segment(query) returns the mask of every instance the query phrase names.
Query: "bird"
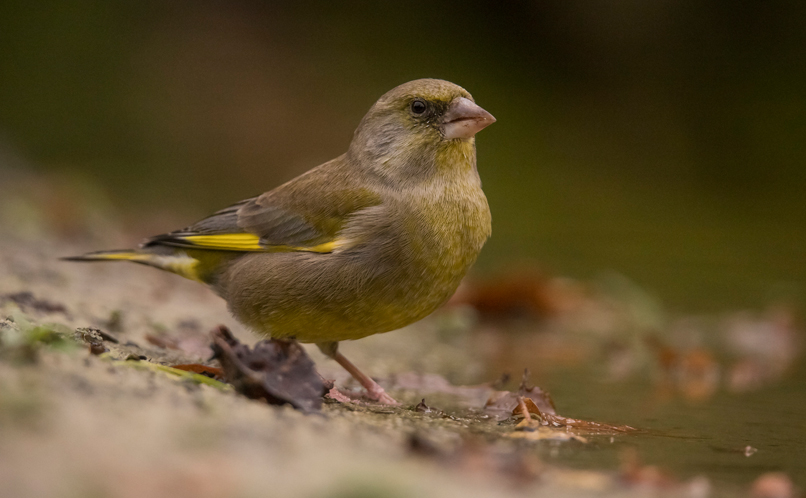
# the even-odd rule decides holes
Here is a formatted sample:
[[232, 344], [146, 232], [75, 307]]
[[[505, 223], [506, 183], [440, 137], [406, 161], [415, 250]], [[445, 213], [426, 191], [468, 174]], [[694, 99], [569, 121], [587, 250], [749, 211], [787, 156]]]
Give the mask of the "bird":
[[316, 344], [322, 352], [345, 368], [366, 390], [369, 399], [388, 405], [399, 404], [382, 387], [348, 360], [338, 349], [338, 343], [402, 328], [431, 314], [451, 297], [491, 234], [491, 215], [477, 169], [475, 134], [496, 121], [464, 88], [442, 79], [419, 79], [397, 86], [380, 97], [361, 120], [345, 153], [269, 191], [227, 207], [183, 229], [148, 238], [135, 249], [92, 252], [63, 259], [74, 261], [129, 261], [161, 269], [204, 284], [226, 301], [229, 311], [242, 324], [260, 336]]

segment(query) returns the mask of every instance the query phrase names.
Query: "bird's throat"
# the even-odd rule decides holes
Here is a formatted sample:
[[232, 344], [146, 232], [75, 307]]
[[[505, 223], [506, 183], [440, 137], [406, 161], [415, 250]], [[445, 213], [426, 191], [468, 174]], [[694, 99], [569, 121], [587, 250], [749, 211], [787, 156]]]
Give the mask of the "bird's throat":
[[476, 170], [476, 161], [475, 138], [468, 139], [446, 140], [437, 153], [436, 163], [441, 170], [455, 172]]

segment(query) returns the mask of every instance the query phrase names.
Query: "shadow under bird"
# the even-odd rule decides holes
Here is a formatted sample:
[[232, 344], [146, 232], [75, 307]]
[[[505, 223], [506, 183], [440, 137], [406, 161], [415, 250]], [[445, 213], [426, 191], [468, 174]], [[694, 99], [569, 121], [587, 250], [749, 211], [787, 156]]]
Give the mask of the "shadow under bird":
[[496, 120], [476, 103], [467, 91], [451, 82], [423, 78], [399, 86], [384, 94], [368, 111], [356, 130], [347, 152], [268, 192], [232, 205], [186, 228], [147, 239], [138, 249], [96, 252], [64, 259], [75, 261], [130, 261], [151, 266], [203, 283], [224, 299], [235, 318], [260, 335], [315, 344], [363, 385], [372, 399], [391, 405], [397, 402], [338, 351], [338, 342], [394, 330], [420, 320], [442, 305], [454, 292], [491, 233], [491, 216], [476, 167], [475, 134]]

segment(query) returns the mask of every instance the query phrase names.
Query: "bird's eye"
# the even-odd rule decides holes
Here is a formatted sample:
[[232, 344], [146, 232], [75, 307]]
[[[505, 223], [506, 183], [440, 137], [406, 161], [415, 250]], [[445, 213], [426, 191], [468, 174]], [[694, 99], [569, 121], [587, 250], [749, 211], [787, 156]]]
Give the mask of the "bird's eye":
[[415, 99], [411, 104], [411, 110], [413, 114], [419, 115], [423, 114], [427, 109], [427, 105], [423, 100], [419, 99]]

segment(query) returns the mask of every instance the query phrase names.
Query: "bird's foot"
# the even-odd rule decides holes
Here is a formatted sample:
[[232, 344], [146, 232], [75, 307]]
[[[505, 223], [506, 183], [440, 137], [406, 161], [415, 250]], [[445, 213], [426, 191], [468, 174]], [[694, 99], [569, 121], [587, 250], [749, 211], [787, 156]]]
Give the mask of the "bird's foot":
[[386, 393], [384, 389], [379, 385], [373, 381], [373, 385], [367, 387], [367, 393], [369, 398], [382, 404], [394, 406], [398, 406], [402, 403], [397, 402], [396, 400]]
[[379, 403], [387, 405], [396, 406], [401, 405], [393, 398], [385, 393], [384, 389], [371, 378], [362, 372], [343, 355], [337, 348], [337, 343], [322, 343], [317, 345], [323, 353], [331, 357], [345, 369], [356, 380], [366, 389], [368, 398]]

